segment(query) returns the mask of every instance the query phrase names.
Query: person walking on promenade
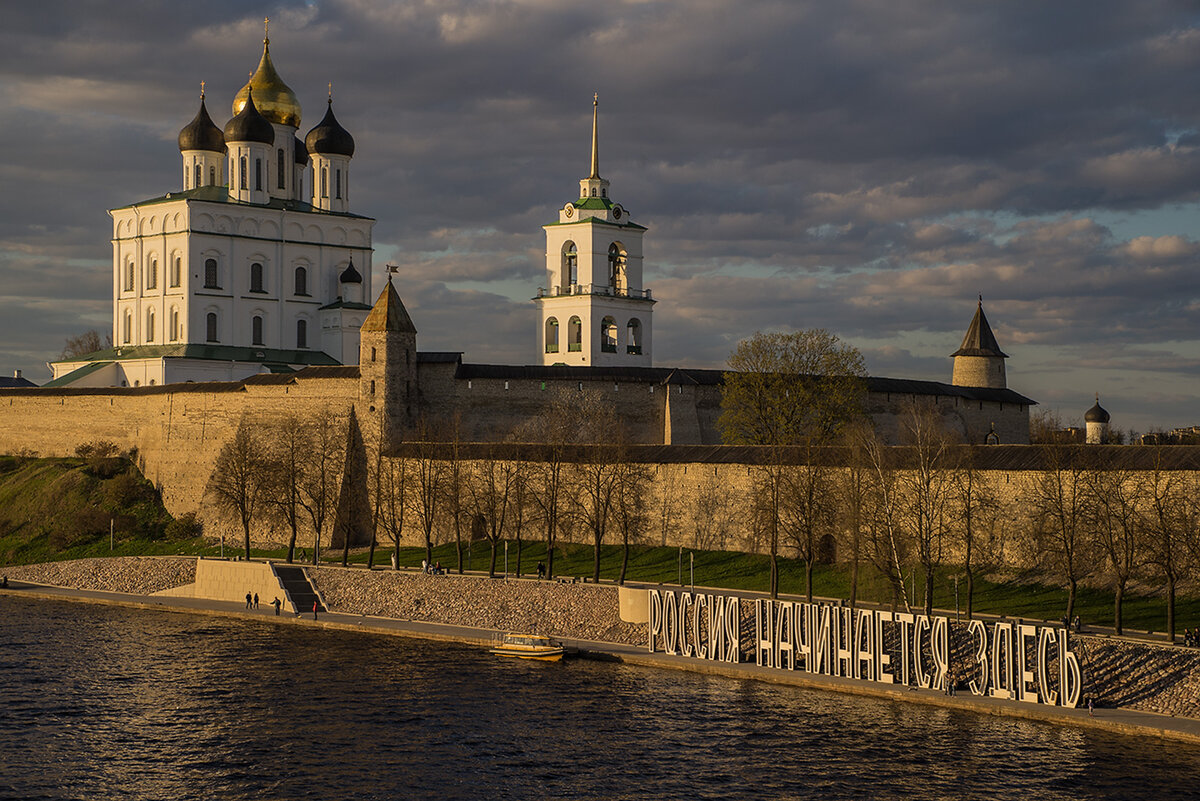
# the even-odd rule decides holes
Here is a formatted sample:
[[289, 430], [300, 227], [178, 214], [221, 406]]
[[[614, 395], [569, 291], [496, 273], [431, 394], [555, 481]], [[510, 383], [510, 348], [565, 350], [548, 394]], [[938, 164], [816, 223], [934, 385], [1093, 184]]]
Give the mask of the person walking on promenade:
[[258, 610], [259, 606], [259, 597], [257, 593], [254, 593], [253, 598], [253, 608]]
[[314, 599], [312, 613], [313, 611], [314, 620], [318, 619], [318, 601]]
[[1081, 632], [1082, 626], [1080, 616], [1076, 615], [1073, 621], [1073, 625], [1074, 629], [1077, 634]]
[[246, 607], [247, 609], [251, 608], [252, 600], [252, 596], [250, 592], [247, 592], [246, 596]]
[[545, 566], [543, 562], [539, 561], [537, 564], [536, 569], [539, 581], [543, 579], [545, 575]]
[[1089, 717], [1094, 717], [1094, 701], [1090, 696], [1088, 699], [1087, 705]]
[[272, 602], [275, 610], [275, 616], [280, 616], [281, 603], [280, 599], [276, 596]]

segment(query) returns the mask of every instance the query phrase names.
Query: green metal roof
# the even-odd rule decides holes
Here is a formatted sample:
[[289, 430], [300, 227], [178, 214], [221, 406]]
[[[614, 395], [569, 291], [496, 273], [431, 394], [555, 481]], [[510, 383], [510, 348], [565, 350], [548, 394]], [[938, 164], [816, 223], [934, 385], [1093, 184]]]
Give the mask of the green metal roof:
[[308, 350], [288, 350], [208, 344], [177, 344], [165, 345], [126, 346], [107, 349], [61, 361], [66, 362], [114, 362], [164, 358], [182, 358], [217, 361], [230, 361], [285, 364], [324, 365], [339, 365], [338, 361], [322, 351]]
[[373, 220], [375, 218], [344, 212], [324, 211], [301, 201], [272, 198], [267, 204], [258, 204], [242, 202], [229, 198], [227, 187], [211, 185], [188, 190], [178, 191], [112, 209], [110, 211], [139, 207], [182, 200], [218, 203], [256, 208], [263, 208]]
[[347, 309], [352, 310], [371, 310], [371, 306], [366, 304], [360, 303], [343, 301], [340, 297], [338, 300], [320, 307], [318, 310]]
[[557, 221], [545, 224], [541, 227], [545, 228], [563, 225], [573, 225], [588, 224], [601, 225], [611, 227], [628, 229], [647, 230], [646, 226], [643, 226], [632, 222], [620, 223], [605, 220], [595, 217], [585, 217], [580, 219], [564, 222]]
[[572, 204], [578, 209], [599, 210], [612, 209], [616, 204], [606, 197], [581, 197]]
[[77, 380], [97, 371], [100, 369], [113, 363], [112, 361], [98, 361], [87, 364], [76, 369], [71, 372], [50, 381], [41, 386], [46, 388], [50, 388], [66, 386]]

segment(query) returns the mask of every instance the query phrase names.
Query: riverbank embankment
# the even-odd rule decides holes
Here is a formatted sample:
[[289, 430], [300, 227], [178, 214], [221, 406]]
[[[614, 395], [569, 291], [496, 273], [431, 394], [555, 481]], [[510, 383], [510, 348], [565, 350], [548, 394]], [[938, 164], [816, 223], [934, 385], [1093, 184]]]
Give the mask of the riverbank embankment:
[[1154, 736], [1200, 744], [1200, 651], [1086, 635], [1073, 639], [1090, 693], [1102, 701], [1094, 716], [1085, 709], [1065, 709], [963, 694], [955, 696], [900, 686], [884, 686], [793, 671], [760, 668], [751, 661], [734, 664], [710, 662], [645, 651], [646, 626], [621, 622], [615, 586], [488, 578], [480, 576], [430, 576], [414, 571], [371, 571], [323, 566], [309, 571], [331, 612], [314, 621], [309, 615], [276, 617], [268, 610], [245, 610], [242, 603], [151, 595], [173, 581], [186, 585], [194, 575], [194, 560], [165, 557], [128, 557], [111, 560], [93, 560], [0, 568], [0, 577], [49, 585], [53, 579], [61, 589], [34, 585], [8, 591], [12, 594], [237, 617], [256, 617], [268, 621], [484, 644], [506, 629], [551, 634], [578, 648], [583, 655], [641, 665], [723, 675], [1065, 724], [1102, 728], [1140, 736]]

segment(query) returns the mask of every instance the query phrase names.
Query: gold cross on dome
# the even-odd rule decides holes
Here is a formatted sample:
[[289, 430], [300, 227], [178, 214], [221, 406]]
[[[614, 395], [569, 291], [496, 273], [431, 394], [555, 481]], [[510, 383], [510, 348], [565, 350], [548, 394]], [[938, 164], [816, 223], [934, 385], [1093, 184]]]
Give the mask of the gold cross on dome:
[[201, 99], [203, 100], [205, 96], [205, 84], [206, 82], [202, 80], [201, 83]]
[[594, 93], [594, 103], [598, 103], [598, 93]]

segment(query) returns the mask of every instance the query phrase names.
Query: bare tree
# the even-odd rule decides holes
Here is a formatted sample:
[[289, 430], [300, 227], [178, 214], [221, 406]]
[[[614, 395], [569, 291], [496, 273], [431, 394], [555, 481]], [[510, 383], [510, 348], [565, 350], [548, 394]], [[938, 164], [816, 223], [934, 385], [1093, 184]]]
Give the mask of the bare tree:
[[805, 595], [810, 602], [813, 597], [813, 573], [821, 548], [821, 541], [834, 530], [836, 515], [836, 496], [830, 468], [811, 460], [804, 464], [782, 466], [781, 475], [779, 516], [786, 540], [792, 545], [805, 565]]
[[1149, 564], [1155, 567], [1166, 583], [1167, 597], [1167, 634], [1173, 644], [1176, 639], [1176, 598], [1178, 582], [1186, 570], [1189, 535], [1194, 531], [1195, 521], [1193, 514], [1195, 507], [1189, 496], [1189, 488], [1178, 473], [1163, 469], [1161, 462], [1157, 462], [1146, 478], [1146, 492], [1148, 508], [1145, 524], [1146, 557]]
[[924, 580], [924, 607], [926, 615], [932, 615], [936, 571], [943, 561], [951, 513], [950, 506], [954, 474], [958, 469], [956, 443], [935, 408], [913, 401], [903, 413], [902, 437], [912, 461], [899, 473], [904, 507], [902, 523], [922, 568]]
[[837, 504], [840, 514], [841, 550], [848, 555], [850, 563], [850, 606], [855, 608], [858, 598], [860, 567], [863, 557], [863, 531], [869, 506], [868, 495], [870, 491], [871, 465], [865, 445], [874, 437], [868, 420], [864, 419], [848, 427], [844, 436], [846, 459], [845, 468], [834, 475]]
[[1097, 537], [1099, 547], [1105, 556], [1114, 587], [1114, 627], [1117, 635], [1123, 634], [1123, 603], [1128, 584], [1140, 564], [1140, 546], [1145, 539], [1142, 533], [1143, 520], [1140, 508], [1143, 504], [1141, 480], [1130, 471], [1121, 469], [1104, 470], [1096, 469], [1088, 472], [1089, 492], [1095, 524], [1092, 528]]
[[318, 564], [319, 553], [326, 525], [337, 504], [340, 490], [340, 479], [344, 465], [344, 442], [337, 419], [327, 407], [319, 413], [311, 428], [312, 451], [309, 456], [308, 465], [300, 485], [301, 505], [307, 513], [313, 529], [313, 545], [312, 564]]
[[60, 356], [64, 360], [84, 356], [104, 349], [112, 347], [112, 341], [111, 334], [101, 335], [99, 331], [93, 329], [67, 338]]
[[385, 458], [380, 463], [378, 470], [378, 500], [377, 504], [379, 525], [385, 533], [393, 546], [393, 567], [398, 570], [400, 566], [400, 550], [405, 522], [405, 514], [409, 500], [410, 459], [400, 458]]
[[529, 463], [523, 460], [514, 462], [513, 486], [510, 497], [510, 506], [512, 522], [512, 530], [516, 545], [516, 556], [515, 573], [518, 578], [523, 574], [523, 533], [530, 520], [533, 503], [530, 482], [531, 469]]
[[715, 467], [711, 473], [705, 469], [704, 477], [697, 481], [689, 513], [688, 525], [693, 531], [693, 547], [700, 549], [726, 550], [733, 506], [733, 494], [725, 481], [720, 478]]
[[470, 509], [474, 518], [482, 522], [483, 536], [488, 540], [490, 548], [489, 578], [496, 576], [497, 548], [502, 539], [510, 511], [510, 500], [517, 471], [512, 462], [496, 457], [493, 446], [488, 446], [482, 458], [478, 459], [470, 470], [464, 472], [464, 485], [470, 500]]
[[236, 514], [243, 529], [245, 558], [250, 559], [251, 526], [265, 494], [267, 474], [266, 463], [259, 438], [244, 418], [239, 424], [234, 436], [223, 448], [218, 457], [211, 480], [210, 486], [220, 506]]
[[993, 485], [986, 473], [976, 469], [973, 457], [967, 456], [959, 465], [953, 476], [952, 490], [958, 518], [957, 528], [963, 561], [963, 571], [966, 581], [966, 615], [968, 620], [973, 619], [973, 603], [977, 565], [983, 543], [981, 537], [988, 522], [994, 519], [998, 504]]
[[1032, 510], [1039, 553], [1047, 565], [1060, 575], [1067, 585], [1068, 595], [1066, 613], [1068, 620], [1073, 617], [1079, 581], [1091, 574], [1094, 569], [1093, 550], [1094, 537], [1089, 536], [1088, 490], [1084, 460], [1078, 452], [1068, 447], [1049, 445], [1042, 448], [1047, 463], [1034, 480]]
[[273, 426], [271, 432], [270, 464], [267, 500], [286, 524], [290, 531], [287, 559], [289, 564], [294, 562], [299, 525], [304, 514], [302, 488], [304, 484], [312, 449], [311, 428], [288, 419]]
[[440, 453], [441, 445], [432, 439], [432, 430], [428, 421], [422, 421], [418, 428], [417, 454], [411, 461], [413, 511], [423, 534], [425, 549], [425, 563], [432, 564], [433, 531], [439, 517], [446, 479], [447, 470]]
[[902, 526], [902, 494], [892, 449], [885, 446], [879, 436], [872, 434], [862, 440], [862, 452], [869, 467], [867, 492], [864, 494], [865, 549], [868, 560], [887, 581], [892, 591], [892, 605], [894, 610], [902, 599], [906, 610], [910, 610], [909, 600], [904, 590], [906, 554]]
[[760, 332], [738, 344], [728, 361], [730, 371], [725, 373], [719, 426], [725, 443], [769, 446], [752, 485], [763, 500], [758, 506], [774, 519], [766, 520], [770, 559], [770, 590], [772, 597], [778, 597], [778, 561], [781, 527], [781, 504], [784, 500], [786, 465], [795, 463], [798, 455], [784, 451], [787, 447], [802, 446], [804, 464], [813, 464], [813, 449], [836, 439], [845, 425], [862, 414], [865, 369], [861, 354], [825, 330], [813, 329], [784, 334]]
[[544, 526], [547, 558], [547, 577], [553, 578], [555, 546], [563, 521], [569, 490], [567, 454], [580, 437], [581, 416], [579, 411], [580, 395], [560, 390], [552, 397], [544, 414], [529, 420], [518, 428], [513, 436], [520, 442], [541, 443], [543, 459], [529, 465], [528, 484], [531, 499], [539, 511]]
[[651, 474], [646, 465], [632, 462], [627, 448], [622, 448], [618, 451], [616, 485], [612, 508], [613, 519], [622, 541], [622, 563], [617, 583], [623, 586], [627, 574], [631, 544], [639, 540], [648, 523], [646, 500]]

